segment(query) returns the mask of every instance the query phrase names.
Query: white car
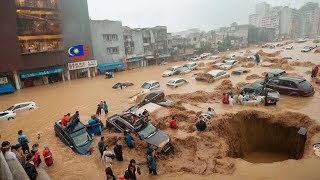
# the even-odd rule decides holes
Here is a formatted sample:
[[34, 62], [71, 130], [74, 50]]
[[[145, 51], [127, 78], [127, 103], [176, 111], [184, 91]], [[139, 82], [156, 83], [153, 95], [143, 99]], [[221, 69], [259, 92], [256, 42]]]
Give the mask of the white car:
[[234, 60], [226, 60], [225, 63], [220, 67], [223, 69], [228, 70], [232, 68], [234, 66], [239, 63], [238, 61]]
[[191, 62], [193, 63], [188, 63], [183, 65], [183, 67], [189, 68], [191, 70], [196, 70], [198, 68], [198, 64], [195, 62]]
[[293, 48], [293, 46], [287, 46], [283, 48], [286, 50], [292, 50]]
[[14, 104], [14, 105], [7, 109], [7, 111], [12, 111], [16, 113], [17, 112], [22, 111], [29, 110], [37, 108], [36, 103], [34, 102], [24, 102], [22, 103]]
[[190, 71], [192, 70], [187, 67], [179, 67], [174, 74], [175, 75], [181, 75], [186, 74], [192, 72]]
[[190, 59], [193, 61], [197, 61], [201, 59], [199, 56], [194, 56]]
[[220, 58], [220, 56], [210, 56], [209, 59], [211, 59], [215, 60]]
[[5, 112], [0, 112], [0, 120], [6, 120], [15, 119], [16, 117], [16, 113], [12, 111], [3, 111]]
[[142, 92], [146, 92], [150, 91], [154, 89], [156, 89], [160, 87], [160, 83], [157, 81], [154, 80], [146, 82], [141, 86]]
[[209, 74], [215, 79], [213, 80], [218, 80], [218, 79], [222, 78], [226, 77], [224, 78], [229, 78], [230, 76], [231, 75], [227, 74], [227, 72], [223, 70], [211, 70], [213, 71], [209, 71], [208, 74]]
[[216, 65], [215, 63], [213, 67], [217, 69], [223, 69], [223, 65], [226, 63], [216, 63]]
[[212, 54], [209, 53], [204, 53], [200, 55], [200, 59], [201, 58], [203, 59], [208, 57]]
[[177, 78], [169, 80], [167, 84], [166, 85], [168, 86], [177, 87], [182, 85], [188, 83], [185, 79], [181, 78]]
[[307, 46], [306, 46], [300, 51], [303, 52], [309, 52], [313, 49], [311, 47]]
[[162, 75], [162, 77], [166, 77], [174, 75], [174, 74], [178, 69], [179, 68], [181, 67], [179, 66], [175, 66], [168, 68]]

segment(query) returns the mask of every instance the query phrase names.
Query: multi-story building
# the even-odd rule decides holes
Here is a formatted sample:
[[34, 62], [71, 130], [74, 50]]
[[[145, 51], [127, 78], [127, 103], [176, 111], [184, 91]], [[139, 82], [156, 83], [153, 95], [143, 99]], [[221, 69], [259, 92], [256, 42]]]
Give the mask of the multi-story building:
[[249, 16], [249, 24], [254, 26], [259, 27], [261, 26], [261, 15], [259, 14], [253, 14]]
[[128, 69], [135, 68], [143, 66], [146, 66], [146, 64], [144, 60], [144, 55], [143, 38], [143, 34], [141, 29], [132, 29], [128, 27], [123, 27], [124, 44], [125, 48], [126, 60], [126, 64]]
[[[70, 71], [66, 68], [66, 64], [73, 61], [69, 60], [67, 50], [69, 45], [76, 45], [83, 44], [91, 46], [89, 20], [87, 4], [87, 0], [70, 0], [66, 1], [58, 0], [2, 0], [0, 3], [0, 23], [5, 26], [0, 28], [0, 39], [4, 42], [0, 46], [0, 53], [2, 53], [0, 72], [0, 76], [7, 79], [8, 83], [15, 84], [16, 88], [27, 87], [51, 83], [64, 80], [65, 78], [70, 79]], [[78, 30], [80, 25], [83, 30]]]
[[100, 20], [90, 20], [91, 36], [93, 47], [94, 58], [98, 61], [98, 68], [100, 72], [107, 71], [112, 71], [124, 68], [124, 64], [123, 62], [126, 56], [125, 53], [124, 40], [122, 24], [120, 21]]
[[301, 17], [301, 34], [302, 36], [315, 37], [318, 35], [319, 27], [320, 13], [319, 4], [317, 3], [316, 3], [311, 2], [307, 3], [299, 9]]
[[261, 22], [260, 27], [269, 28], [274, 28], [275, 30], [276, 35], [279, 35], [280, 33], [280, 16], [281, 10], [278, 8], [271, 8], [268, 13], [262, 16], [261, 18]]
[[266, 3], [267, 2], [263, 2], [256, 5], [256, 14], [262, 15], [263, 16], [269, 13], [270, 8], [270, 4]]

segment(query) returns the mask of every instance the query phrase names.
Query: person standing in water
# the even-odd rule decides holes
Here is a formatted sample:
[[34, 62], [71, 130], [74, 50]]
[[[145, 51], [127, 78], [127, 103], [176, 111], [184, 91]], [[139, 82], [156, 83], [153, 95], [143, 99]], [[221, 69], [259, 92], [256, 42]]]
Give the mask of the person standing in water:
[[96, 115], [101, 115], [101, 107], [99, 103], [97, 106]]
[[116, 144], [114, 148], [114, 152], [117, 160], [119, 161], [123, 161], [122, 146], [118, 140], [116, 140]]
[[23, 152], [26, 153], [26, 152], [28, 153], [30, 152], [29, 147], [29, 145], [28, 145], [30, 142], [28, 136], [24, 135], [22, 130], [19, 130], [18, 132], [18, 136], [17, 140], [18, 142], [22, 147]]
[[98, 148], [101, 155], [101, 157], [102, 157], [105, 145], [104, 139], [103, 135], [98, 143]]
[[157, 173], [156, 168], [157, 168], [155, 156], [155, 150], [153, 150], [151, 154], [152, 155], [148, 155], [147, 160], [148, 164], [149, 174], [157, 175]]
[[48, 145], [44, 145], [43, 155], [45, 162], [48, 167], [52, 165], [53, 163], [53, 159], [51, 151], [49, 149]]
[[108, 113], [108, 106], [106, 102], [107, 101], [104, 101], [103, 106], [103, 108], [106, 116]]

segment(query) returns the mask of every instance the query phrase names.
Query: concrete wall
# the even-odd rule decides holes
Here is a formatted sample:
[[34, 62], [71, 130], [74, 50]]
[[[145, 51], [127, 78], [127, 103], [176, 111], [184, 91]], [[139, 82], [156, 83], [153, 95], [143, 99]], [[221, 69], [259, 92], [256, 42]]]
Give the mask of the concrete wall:
[[[90, 55], [89, 59], [93, 59], [92, 46], [90, 28], [88, 10], [87, 0], [58, 0], [58, 6], [61, 11], [61, 17], [63, 25], [64, 47], [64, 54], [66, 59], [68, 59], [68, 55], [67, 51], [69, 47], [76, 45], [81, 45], [81, 44], [90, 46]], [[73, 62], [69, 58], [68, 62]]]
[[4, 157], [2, 152], [0, 150], [0, 180], [12, 180], [14, 179], [12, 174], [6, 161]]
[[8, 167], [9, 165], [10, 170], [12, 173], [14, 179], [17, 180], [25, 180], [29, 179], [29, 178], [24, 169], [21, 165], [19, 161], [15, 159], [16, 160], [11, 160], [7, 161]]
[[135, 31], [135, 29], [132, 33], [132, 39], [134, 42], [134, 54], [139, 55], [145, 54], [144, 53], [143, 40], [143, 36], [142, 31]]
[[[122, 23], [118, 21], [100, 20], [92, 20], [90, 21], [91, 33], [91, 37], [93, 45], [93, 49], [94, 57], [98, 62], [98, 64], [101, 64], [114, 62], [118, 62], [125, 58], [125, 53], [124, 40], [122, 27]], [[118, 40], [116, 41], [108, 41], [103, 39], [103, 34], [117, 34]], [[111, 54], [107, 53], [107, 48], [111, 48], [109, 47], [118, 47], [119, 49], [119, 54]]]

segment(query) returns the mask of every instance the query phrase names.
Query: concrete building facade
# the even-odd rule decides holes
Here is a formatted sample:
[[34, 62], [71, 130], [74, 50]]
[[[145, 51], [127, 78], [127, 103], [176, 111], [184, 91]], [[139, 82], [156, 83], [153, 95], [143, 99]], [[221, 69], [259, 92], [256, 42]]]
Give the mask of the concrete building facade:
[[98, 64], [109, 64], [115, 62], [121, 62], [124, 60], [125, 56], [124, 38], [123, 33], [122, 24], [120, 21], [100, 20], [90, 20], [91, 33], [91, 37], [93, 46], [93, 51], [94, 57], [98, 62]]
[[127, 56], [130, 55], [142, 55], [144, 54], [143, 41], [143, 33], [141, 29], [132, 29], [128, 27], [123, 27], [124, 42], [125, 48], [125, 52]]
[[302, 36], [315, 37], [318, 35], [319, 31], [319, 27], [320, 13], [319, 4], [317, 3], [310, 2], [308, 3], [307, 3], [299, 9], [301, 17], [301, 34]]

